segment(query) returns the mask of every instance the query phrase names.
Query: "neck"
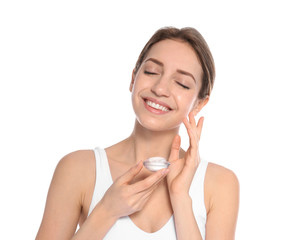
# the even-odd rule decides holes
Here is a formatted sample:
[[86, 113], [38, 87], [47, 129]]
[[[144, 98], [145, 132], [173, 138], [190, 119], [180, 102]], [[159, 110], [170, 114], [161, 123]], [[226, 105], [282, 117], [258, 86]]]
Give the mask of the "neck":
[[139, 160], [144, 160], [151, 157], [160, 156], [168, 159], [170, 153], [172, 141], [179, 131], [179, 128], [163, 131], [152, 131], [145, 128], [140, 125], [136, 119], [134, 129], [132, 133], [125, 143], [129, 146], [125, 146], [129, 151], [129, 158], [133, 163], [141, 161]]

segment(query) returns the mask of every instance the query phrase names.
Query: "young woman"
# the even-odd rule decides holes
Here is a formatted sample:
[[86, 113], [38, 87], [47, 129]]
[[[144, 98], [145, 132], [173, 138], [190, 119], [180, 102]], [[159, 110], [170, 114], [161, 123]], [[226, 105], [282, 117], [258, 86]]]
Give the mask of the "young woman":
[[[205, 41], [198, 31], [192, 28], [164, 28], [157, 31], [148, 42], [142, 51], [133, 72], [129, 90], [132, 94], [132, 103], [136, 118], [133, 131], [127, 139], [105, 149], [84, 150], [71, 153], [63, 158], [57, 166], [49, 191], [43, 219], [36, 240], [49, 239], [173, 239], [185, 240], [190, 239], [234, 239], [238, 211], [239, 193], [238, 181], [233, 172], [220, 166], [200, 160], [198, 149], [204, 118], [202, 116], [196, 124], [194, 117], [207, 104], [213, 86], [215, 73], [213, 58]], [[169, 160], [170, 167], [155, 172], [148, 171], [143, 165], [143, 161], [153, 156], [160, 156]], [[190, 140], [190, 145], [186, 153], [180, 146], [179, 129], [183, 122]], [[78, 222], [81, 228], [76, 232]]]

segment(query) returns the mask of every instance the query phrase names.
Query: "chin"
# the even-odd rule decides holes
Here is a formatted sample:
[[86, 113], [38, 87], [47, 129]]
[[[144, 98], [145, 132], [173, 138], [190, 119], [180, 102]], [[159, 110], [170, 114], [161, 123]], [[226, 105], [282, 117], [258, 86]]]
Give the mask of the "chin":
[[180, 127], [181, 122], [177, 123], [173, 123], [166, 121], [163, 122], [163, 121], [148, 119], [150, 120], [139, 119], [137, 118], [138, 123], [144, 128], [149, 130], [152, 131], [159, 132], [163, 131], [167, 131], [174, 130]]

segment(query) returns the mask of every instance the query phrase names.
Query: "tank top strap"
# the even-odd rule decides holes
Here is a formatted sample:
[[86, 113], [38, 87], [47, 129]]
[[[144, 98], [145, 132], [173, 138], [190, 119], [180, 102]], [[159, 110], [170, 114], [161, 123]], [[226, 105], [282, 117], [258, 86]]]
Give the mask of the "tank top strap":
[[107, 157], [105, 150], [98, 147], [94, 148], [96, 149], [93, 149], [95, 155], [96, 163], [96, 174], [95, 185], [92, 199], [88, 214], [89, 215], [92, 211], [96, 205], [102, 198], [107, 190], [112, 184], [113, 183], [109, 167], [109, 165]]
[[205, 176], [208, 164], [208, 162], [204, 160], [201, 159], [201, 160], [195, 174], [195, 178], [196, 178], [204, 184]]
[[201, 160], [197, 169], [192, 183], [190, 189], [190, 191], [194, 196], [198, 204], [198, 208], [200, 203], [201, 208], [200, 209], [202, 214], [206, 216], [206, 212], [204, 196], [204, 185], [206, 172], [208, 164], [208, 162], [204, 160]]
[[208, 164], [208, 162], [201, 159], [201, 160], [197, 169], [189, 191], [190, 195], [192, 198], [192, 205], [194, 214], [201, 234], [203, 239], [205, 239], [205, 228], [207, 217], [207, 213], [205, 205], [204, 192], [204, 185], [206, 172]]

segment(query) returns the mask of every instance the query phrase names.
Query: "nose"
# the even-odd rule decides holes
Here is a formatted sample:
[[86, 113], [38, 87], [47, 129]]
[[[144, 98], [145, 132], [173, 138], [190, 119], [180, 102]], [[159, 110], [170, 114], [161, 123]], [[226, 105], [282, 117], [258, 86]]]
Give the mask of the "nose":
[[169, 83], [168, 79], [163, 77], [160, 77], [153, 85], [151, 89], [151, 90], [154, 94], [158, 96], [162, 96], [169, 97], [170, 94]]

